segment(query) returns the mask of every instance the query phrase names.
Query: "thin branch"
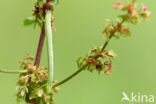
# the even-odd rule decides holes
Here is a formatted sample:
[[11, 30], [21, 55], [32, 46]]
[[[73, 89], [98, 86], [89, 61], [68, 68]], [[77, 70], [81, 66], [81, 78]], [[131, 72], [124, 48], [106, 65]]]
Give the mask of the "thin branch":
[[38, 47], [37, 51], [34, 65], [36, 65], [38, 67], [40, 63], [42, 51], [43, 49], [45, 37], [45, 26], [43, 22], [41, 33], [40, 38], [38, 45]]
[[[72, 74], [63, 80], [54, 85], [53, 88], [61, 85], [65, 83], [77, 75], [81, 72], [87, 67], [89, 63], [86, 64], [81, 68], [77, 71]], [[101, 52], [104, 50], [109, 42], [110, 41], [106, 41], [104, 44], [102, 50], [101, 48]]]
[[[88, 65], [89, 64], [85, 64], [84, 66], [77, 71], [72, 74], [63, 80], [54, 85], [53, 88], [61, 85], [65, 83], [77, 75], [81, 72], [83, 71], [81, 70], [84, 70]], [[109, 41], [111, 39], [112, 35], [110, 35], [110, 38], [108, 41], [105, 42], [101, 50], [101, 52], [105, 49], [109, 42]]]
[[17, 70], [12, 70], [14, 71], [10, 70], [4, 70], [0, 69], [0, 72], [3, 73], [10, 73], [17, 74], [26, 73], [28, 71], [26, 70], [19, 71]]
[[[83, 71], [81, 70], [84, 70], [88, 65], [88, 63], [86, 64], [81, 68], [77, 71], [72, 74], [63, 80], [54, 85], [53, 88], [61, 85], [65, 83], [77, 75], [81, 72]], [[109, 40], [106, 41], [103, 46], [101, 50], [101, 52], [104, 51], [109, 42], [110, 38], [111, 39], [113, 35], [110, 35]]]
[[[83, 71], [81, 70], [84, 70], [88, 65], [89, 64], [85, 64], [84, 66], [77, 71], [72, 74], [63, 80], [54, 85], [53, 88], [61, 85], [65, 83], [77, 75], [81, 72]], [[112, 35], [110, 35], [110, 39], [104, 43], [103, 48], [102, 46], [101, 52], [105, 49], [109, 42], [109, 41], [112, 37]]]
[[87, 64], [85, 65], [77, 71], [75, 72], [71, 75], [66, 78], [53, 86], [53, 88], [61, 85], [68, 81], [77, 75], [89, 65]]
[[110, 34], [110, 35], [109, 39], [105, 42], [101, 50], [101, 52], [103, 52], [107, 46], [110, 40], [114, 34]]
[[109, 42], [109, 40], [107, 40], [104, 44], [101, 50], [102, 53], [107, 46]]

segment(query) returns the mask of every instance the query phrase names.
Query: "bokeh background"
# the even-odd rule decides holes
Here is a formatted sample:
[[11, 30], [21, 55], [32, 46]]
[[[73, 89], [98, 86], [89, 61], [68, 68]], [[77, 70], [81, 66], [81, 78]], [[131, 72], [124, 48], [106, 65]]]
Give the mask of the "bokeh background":
[[[156, 96], [156, 31], [155, 27], [156, 23], [156, 0], [140, 0], [139, 3], [144, 2], [152, 13], [151, 17], [151, 21], [135, 26], [130, 25], [132, 32], [132, 37], [128, 38], [122, 38], [119, 40], [113, 39], [107, 48], [112, 48], [117, 53], [117, 57], [113, 62], [114, 70], [111, 76], [107, 76], [103, 74], [99, 75], [96, 73], [91, 73], [87, 71], [82, 72], [79, 76], [77, 76], [67, 83], [60, 87], [60, 92], [55, 95], [55, 100], [57, 104], [121, 104], [122, 92], [129, 94], [133, 92], [137, 94], [139, 92], [146, 95], [153, 94]], [[55, 80], [59, 81], [66, 77], [78, 69], [77, 68], [75, 61], [79, 56], [85, 56], [92, 47], [103, 44], [102, 32], [104, 28], [104, 18], [108, 18], [115, 19], [118, 13], [113, 9], [112, 5], [115, 0], [60, 0], [59, 5], [56, 11], [56, 17], [57, 19], [55, 23], [56, 31], [54, 34], [54, 41], [55, 63]], [[1, 0], [0, 5], [0, 68], [12, 70], [17, 69], [18, 71], [19, 67], [17, 61], [21, 59], [28, 53], [35, 56], [36, 51], [40, 32], [39, 28], [33, 29], [33, 26], [25, 27], [23, 25], [23, 20], [27, 17], [31, 16], [35, 0]], [[4, 74], [0, 73], [0, 104], [16, 104], [15, 89], [17, 75], [8, 74]], [[46, 45], [44, 48], [41, 65], [47, 66]]]

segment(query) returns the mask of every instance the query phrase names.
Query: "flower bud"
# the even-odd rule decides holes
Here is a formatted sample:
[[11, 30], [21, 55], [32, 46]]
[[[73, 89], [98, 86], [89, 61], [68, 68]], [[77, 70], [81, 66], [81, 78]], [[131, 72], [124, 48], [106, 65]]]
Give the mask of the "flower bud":
[[110, 75], [112, 73], [108, 70], [104, 72], [106, 75]]
[[128, 9], [131, 13], [133, 11], [133, 7], [131, 7]]
[[122, 9], [124, 5], [124, 3], [120, 1], [116, 1], [118, 2], [114, 2], [113, 5], [115, 9]]
[[147, 9], [146, 5], [143, 5], [142, 7], [143, 11], [146, 11]]
[[24, 83], [25, 83], [27, 79], [25, 78], [27, 77], [22, 77], [22, 80], [20, 80]]

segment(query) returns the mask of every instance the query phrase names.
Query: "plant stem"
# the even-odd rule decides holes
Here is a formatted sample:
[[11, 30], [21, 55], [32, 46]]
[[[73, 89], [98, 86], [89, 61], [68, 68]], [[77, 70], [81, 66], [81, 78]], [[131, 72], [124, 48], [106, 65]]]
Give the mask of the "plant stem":
[[1, 70], [0, 68], [0, 72], [3, 73], [13, 73], [13, 74], [26, 73], [28, 71], [26, 70], [19, 71], [17, 70], [12, 70], [14, 71], [8, 70]]
[[53, 49], [53, 45], [52, 32], [51, 17], [51, 10], [46, 10], [45, 21], [45, 31], [47, 38], [48, 53], [48, 87], [47, 85], [48, 89], [48, 92], [51, 93], [53, 84], [53, 77], [54, 63]]
[[[84, 70], [88, 65], [88, 63], [86, 64], [81, 68], [77, 71], [72, 74], [63, 80], [54, 85], [53, 88], [61, 85], [65, 83], [77, 75], [81, 72], [83, 71], [81, 70]], [[109, 42], [109, 41], [112, 37], [112, 35], [110, 35], [109, 40], [106, 41], [103, 46], [101, 50], [101, 52], [106, 48]]]
[[85, 65], [77, 71], [75, 72], [71, 75], [66, 78], [60, 82], [54, 85], [53, 88], [63, 84], [71, 79], [77, 75], [89, 65], [87, 64]]
[[40, 39], [38, 44], [38, 48], [37, 51], [34, 65], [36, 65], [38, 67], [40, 63], [42, 51], [44, 45], [45, 35], [45, 25], [43, 21], [43, 23], [41, 32]]
[[110, 40], [114, 34], [110, 34], [110, 35], [109, 39], [105, 42], [101, 50], [101, 52], [103, 52], [107, 46]]
[[[81, 70], [84, 70], [88, 65], [89, 64], [85, 64], [84, 66], [77, 71], [72, 74], [63, 80], [54, 85], [53, 88], [61, 85], [65, 83], [77, 75], [81, 72], [83, 71]], [[111, 38], [113, 36], [111, 35], [110, 34], [110, 39], [109, 40], [107, 40], [104, 44], [101, 50], [101, 52], [105, 49], [109, 42], [109, 41]]]

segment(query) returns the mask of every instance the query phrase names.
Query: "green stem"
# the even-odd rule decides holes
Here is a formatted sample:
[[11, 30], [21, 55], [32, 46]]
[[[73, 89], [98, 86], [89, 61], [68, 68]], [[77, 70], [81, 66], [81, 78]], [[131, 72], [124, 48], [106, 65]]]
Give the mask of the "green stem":
[[49, 93], [51, 93], [52, 89], [53, 77], [54, 63], [53, 47], [53, 45], [52, 32], [51, 17], [51, 11], [50, 10], [46, 10], [45, 21], [45, 31], [47, 38], [48, 53], [48, 87], [47, 85], [48, 89], [47, 87]]
[[[83, 71], [81, 70], [84, 70], [88, 65], [89, 64], [85, 64], [84, 66], [77, 71], [72, 74], [63, 80], [54, 85], [53, 88], [61, 85], [65, 83], [77, 75], [81, 72]], [[105, 42], [101, 50], [101, 52], [104, 51], [104, 50], [107, 46], [109, 42], [109, 40]], [[109, 38], [111, 39], [112, 37], [112, 33]]]
[[101, 50], [101, 52], [103, 52], [107, 46], [110, 40], [114, 34], [110, 34], [110, 35], [109, 39], [105, 42]]
[[28, 71], [26, 70], [19, 71], [17, 70], [12, 70], [14, 71], [8, 70], [1, 70], [0, 68], [0, 72], [3, 73], [10, 73], [17, 74], [26, 73]]
[[[65, 83], [77, 75], [81, 72], [83, 71], [81, 70], [84, 70], [88, 65], [89, 64], [85, 64], [84, 66], [77, 71], [72, 74], [63, 80], [54, 85], [53, 88], [61, 85]], [[107, 46], [109, 42], [110, 39], [112, 38], [113, 34], [111, 34], [109, 38], [109, 40], [106, 41], [103, 46], [101, 50], [101, 52], [104, 51], [104, 50]]]
[[85, 65], [77, 71], [72, 74], [60, 82], [54, 85], [53, 88], [61, 85], [68, 81], [77, 75], [81, 72], [83, 71], [81, 70], [83, 70], [89, 65], [87, 64]]

